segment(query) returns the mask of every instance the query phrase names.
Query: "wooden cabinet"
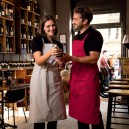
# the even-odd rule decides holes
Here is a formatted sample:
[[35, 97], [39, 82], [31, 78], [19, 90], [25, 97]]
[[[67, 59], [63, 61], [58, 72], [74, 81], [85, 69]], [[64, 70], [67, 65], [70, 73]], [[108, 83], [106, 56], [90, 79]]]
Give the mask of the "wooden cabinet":
[[31, 41], [35, 35], [36, 31], [37, 31], [39, 18], [40, 17], [39, 12], [37, 1], [38, 0], [3, 0], [1, 1], [0, 2], [0, 53], [15, 53], [22, 54], [31, 53], [31, 47], [30, 45]]
[[17, 19], [16, 17], [17, 22], [16, 20], [17, 25], [16, 25], [17, 27], [16, 32], [18, 32], [17, 35], [16, 42], [18, 43], [17, 46], [18, 50], [17, 48], [17, 53], [24, 54], [31, 53], [31, 45], [30, 45], [33, 38], [34, 37], [38, 27], [38, 23], [40, 15], [37, 13], [36, 8], [35, 1], [37, 0], [28, 0], [24, 3], [23, 4], [21, 0], [18, 4], [18, 5], [16, 9], [16, 15]]
[[0, 53], [14, 53], [15, 51], [15, 14], [14, 16], [15, 12], [15, 8], [14, 3], [12, 0], [8, 1], [10, 0], [3, 0], [1, 1], [0, 2]]

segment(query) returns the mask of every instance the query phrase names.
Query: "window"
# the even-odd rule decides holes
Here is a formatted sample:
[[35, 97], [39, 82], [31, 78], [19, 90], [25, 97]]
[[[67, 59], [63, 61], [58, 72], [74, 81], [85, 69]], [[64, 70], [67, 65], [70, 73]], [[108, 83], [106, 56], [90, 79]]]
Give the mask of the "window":
[[106, 14], [95, 14], [93, 15], [93, 19], [91, 23], [92, 24], [99, 24], [112, 23], [119, 23], [120, 21], [120, 13], [108, 13]]

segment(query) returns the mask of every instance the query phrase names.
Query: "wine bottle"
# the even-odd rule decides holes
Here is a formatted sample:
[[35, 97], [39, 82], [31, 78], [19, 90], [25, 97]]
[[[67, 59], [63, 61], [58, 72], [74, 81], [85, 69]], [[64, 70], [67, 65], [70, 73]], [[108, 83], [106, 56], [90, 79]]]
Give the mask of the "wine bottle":
[[27, 5], [27, 9], [29, 12], [31, 7], [30, 6], [30, 0], [28, 0]]
[[7, 19], [9, 15], [8, 4], [5, 4], [5, 11], [6, 17]]
[[21, 24], [24, 24], [25, 22], [24, 12], [22, 10], [21, 12]]
[[6, 42], [6, 51], [9, 52], [9, 41], [7, 37]]
[[10, 27], [10, 36], [13, 36], [14, 32], [13, 31], [13, 27]]
[[2, 13], [1, 11], [1, 15], [3, 18], [5, 14], [3, 5], [1, 5], [1, 9]]
[[13, 10], [11, 5], [8, 5], [8, 18], [13, 19]]
[[0, 34], [2, 35], [4, 32], [2, 20], [0, 20]]
[[28, 14], [28, 25], [31, 26], [31, 16], [32, 15]]
[[13, 52], [13, 47], [12, 42], [10, 42], [9, 47], [9, 51], [12, 52]]

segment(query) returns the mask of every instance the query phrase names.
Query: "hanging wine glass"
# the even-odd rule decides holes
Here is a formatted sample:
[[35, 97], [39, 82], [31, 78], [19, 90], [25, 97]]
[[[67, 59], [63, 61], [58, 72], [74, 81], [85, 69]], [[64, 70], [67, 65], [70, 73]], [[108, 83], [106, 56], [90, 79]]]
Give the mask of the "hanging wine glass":
[[125, 34], [127, 35], [124, 35], [124, 37], [122, 43], [125, 47], [129, 49], [129, 35]]

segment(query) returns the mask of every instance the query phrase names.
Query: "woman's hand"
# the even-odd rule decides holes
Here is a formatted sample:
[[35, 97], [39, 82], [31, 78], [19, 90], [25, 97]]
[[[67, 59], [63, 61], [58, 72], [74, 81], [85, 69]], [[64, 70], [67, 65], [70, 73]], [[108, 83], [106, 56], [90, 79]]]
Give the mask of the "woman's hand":
[[51, 50], [51, 55], [53, 56], [57, 56], [57, 57], [61, 55], [62, 54], [62, 50], [58, 47], [53, 47]]

